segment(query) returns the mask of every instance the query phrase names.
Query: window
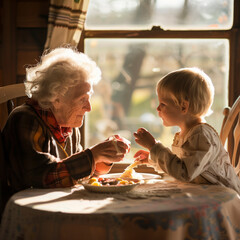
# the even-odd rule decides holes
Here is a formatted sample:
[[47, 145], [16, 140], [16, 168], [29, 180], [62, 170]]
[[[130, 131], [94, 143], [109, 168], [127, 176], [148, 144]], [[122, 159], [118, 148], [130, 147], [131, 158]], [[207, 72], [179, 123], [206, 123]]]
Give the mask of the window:
[[181, 30], [188, 29], [227, 29], [231, 28], [233, 21], [233, 0], [210, 0], [206, 1], [198, 0], [169, 0], [171, 1], [163, 0], [130, 0], [126, 1], [118, 0], [90, 0], [89, 9], [87, 14], [86, 29], [111, 29], [109, 30], [118, 29], [122, 30], [125, 29], [134, 29], [132, 30], [141, 29], [150, 29], [154, 26], [160, 26], [164, 29], [172, 30], [181, 29]]
[[150, 0], [131, 0], [127, 1], [117, 0], [91, 0], [89, 5], [82, 48], [90, 57], [96, 61], [102, 71], [102, 80], [94, 89], [95, 93], [92, 98], [92, 110], [87, 116], [85, 127], [85, 147], [90, 146], [112, 135], [117, 133], [129, 139], [132, 143], [131, 151], [125, 161], [132, 161], [133, 154], [140, 148], [134, 141], [133, 132], [140, 127], [145, 127], [153, 134], [155, 138], [160, 140], [170, 148], [175, 132], [179, 130], [175, 127], [169, 128], [164, 127], [156, 112], [157, 102], [155, 87], [158, 80], [167, 73], [178, 68], [196, 66], [204, 70], [211, 78], [215, 87], [215, 98], [213, 106], [214, 113], [206, 119], [219, 133], [223, 117], [222, 110], [228, 103], [229, 96], [230, 40], [230, 33], [225, 29], [231, 29], [233, 22], [233, 1], [221, 0], [202, 1], [174, 0], [170, 1]]

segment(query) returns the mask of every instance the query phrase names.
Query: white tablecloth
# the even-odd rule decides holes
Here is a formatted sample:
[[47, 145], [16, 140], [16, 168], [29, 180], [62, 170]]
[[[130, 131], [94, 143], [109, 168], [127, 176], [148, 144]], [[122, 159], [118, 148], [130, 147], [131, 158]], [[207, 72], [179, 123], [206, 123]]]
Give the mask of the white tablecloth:
[[155, 180], [155, 182], [140, 185], [133, 190], [129, 192], [118, 194], [93, 193], [86, 190], [80, 185], [72, 188], [56, 189], [30, 189], [22, 191], [14, 195], [9, 201], [5, 209], [1, 226], [0, 239], [5, 240], [51, 240], [99, 239], [129, 240], [136, 239], [168, 239], [172, 240], [185, 239], [212, 239], [217, 240], [240, 239], [240, 197], [235, 191], [221, 186], [207, 185], [199, 185], [182, 183], [172, 180]]

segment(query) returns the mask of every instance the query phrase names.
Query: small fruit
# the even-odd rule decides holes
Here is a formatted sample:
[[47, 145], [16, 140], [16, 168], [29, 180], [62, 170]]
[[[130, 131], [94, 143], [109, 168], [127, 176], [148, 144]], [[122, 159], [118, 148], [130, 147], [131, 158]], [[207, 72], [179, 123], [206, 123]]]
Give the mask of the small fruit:
[[102, 186], [102, 184], [98, 182], [94, 182], [90, 184], [93, 186]]
[[88, 184], [92, 184], [94, 182], [98, 182], [98, 179], [96, 178], [91, 178], [90, 180], [89, 178]]
[[123, 180], [119, 182], [119, 184], [124, 185], [126, 185], [130, 183], [126, 180]]

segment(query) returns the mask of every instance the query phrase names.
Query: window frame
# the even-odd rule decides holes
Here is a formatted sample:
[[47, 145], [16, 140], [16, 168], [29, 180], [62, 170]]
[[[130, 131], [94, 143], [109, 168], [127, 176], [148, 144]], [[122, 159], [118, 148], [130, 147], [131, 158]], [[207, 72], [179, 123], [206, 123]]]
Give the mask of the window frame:
[[[182, 39], [212, 39], [216, 38], [221, 39], [225, 39], [229, 40], [229, 62], [229, 77], [228, 100], [228, 104], [230, 107], [240, 94], [240, 32], [240, 1], [235, 0], [234, 4], [233, 25], [231, 29], [227, 30], [164, 30], [157, 26], [153, 26], [151, 30], [91, 30], [83, 29], [80, 42], [79, 41], [78, 49], [84, 53], [84, 40], [91, 38], [103, 38], [107, 39], [116, 38], [133, 38], [146, 38], [155, 38], [164, 39], [168, 38], [177, 39], [181, 38]], [[85, 130], [84, 125], [81, 129], [83, 146], [85, 147]], [[116, 165], [116, 171], [120, 172], [129, 164], [120, 164], [121, 166]], [[153, 172], [152, 170], [144, 167], [141, 168], [141, 170]]]

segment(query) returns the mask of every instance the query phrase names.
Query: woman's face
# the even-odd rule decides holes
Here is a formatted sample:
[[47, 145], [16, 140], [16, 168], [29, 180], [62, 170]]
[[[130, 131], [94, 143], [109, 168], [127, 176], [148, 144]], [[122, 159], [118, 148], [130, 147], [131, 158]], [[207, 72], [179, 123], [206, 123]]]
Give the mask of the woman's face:
[[52, 110], [55, 117], [58, 123], [61, 127], [80, 127], [82, 126], [85, 113], [91, 111], [91, 108], [90, 99], [93, 92], [92, 87], [89, 83], [85, 82], [84, 83], [80, 83], [79, 85], [72, 87], [68, 91], [65, 96], [60, 96], [58, 99], [57, 98], [53, 104], [53, 108]]

